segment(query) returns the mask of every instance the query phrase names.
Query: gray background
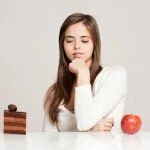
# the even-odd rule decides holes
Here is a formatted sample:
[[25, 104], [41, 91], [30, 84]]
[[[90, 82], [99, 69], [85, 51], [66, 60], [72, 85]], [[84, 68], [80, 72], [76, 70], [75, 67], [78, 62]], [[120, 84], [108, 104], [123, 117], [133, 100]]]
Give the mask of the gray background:
[[73, 1], [67, 0], [63, 1], [37, 0], [0, 0], [0, 131], [3, 127], [3, 110], [7, 108], [8, 104], [12, 103], [17, 105], [19, 111], [24, 111], [28, 113], [27, 126], [27, 131], [42, 131], [43, 115], [44, 115], [42, 106], [44, 95], [48, 87], [52, 84], [56, 77], [56, 73], [58, 64], [58, 35], [60, 27], [66, 17], [71, 14], [77, 12], [87, 13], [93, 15], [97, 21], [100, 29], [102, 45], [102, 64], [106, 66], [121, 65], [126, 68], [128, 75], [128, 95], [126, 100], [125, 113], [134, 113], [141, 116], [143, 124], [142, 130], [150, 130], [150, 119], [148, 115], [150, 112], [150, 98], [149, 94], [150, 84], [150, 69], [149, 64], [150, 46], [149, 42], [150, 30], [150, 9], [149, 11], [150, 1], [146, 0], [142, 1], [143, 0], [109, 0], [111, 1], [101, 0], [83, 1], [77, 0]]

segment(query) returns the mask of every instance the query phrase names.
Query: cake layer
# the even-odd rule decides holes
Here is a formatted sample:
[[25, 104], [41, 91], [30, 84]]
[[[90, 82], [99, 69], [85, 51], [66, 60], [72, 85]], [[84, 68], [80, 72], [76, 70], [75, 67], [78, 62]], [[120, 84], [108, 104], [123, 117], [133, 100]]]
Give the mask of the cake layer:
[[8, 130], [19, 131], [25, 131], [26, 129], [26, 127], [22, 127], [14, 126], [10, 126], [6, 125], [5, 127], [4, 125], [4, 130]]
[[22, 123], [10, 122], [5, 122], [4, 120], [4, 126], [15, 126], [22, 127], [26, 127], [26, 123]]
[[4, 130], [4, 133], [13, 134], [26, 134], [26, 132], [24, 131], [18, 131], [8, 130]]
[[14, 126], [5, 125], [4, 128], [4, 133], [8, 133], [17, 134], [26, 134], [26, 127], [22, 127]]
[[11, 112], [7, 110], [4, 110], [4, 117], [9, 117], [22, 118], [26, 118], [26, 114], [28, 113], [22, 112]]
[[8, 122], [19, 123], [24, 123], [25, 124], [26, 123], [26, 119], [25, 118], [21, 118], [11, 117], [4, 117], [4, 122]]

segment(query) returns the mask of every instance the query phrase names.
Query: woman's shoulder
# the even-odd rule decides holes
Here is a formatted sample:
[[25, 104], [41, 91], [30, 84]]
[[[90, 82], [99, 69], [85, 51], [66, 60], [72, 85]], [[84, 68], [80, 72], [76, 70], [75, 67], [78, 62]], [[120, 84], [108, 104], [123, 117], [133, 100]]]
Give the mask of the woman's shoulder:
[[103, 68], [105, 73], [107, 74], [105, 75], [115, 74], [119, 74], [117, 73], [122, 74], [126, 74], [127, 73], [125, 67], [124, 67], [120, 65], [115, 65], [113, 66], [106, 66]]
[[115, 65], [111, 66], [103, 66], [103, 69], [101, 71], [97, 76], [94, 83], [94, 86], [98, 86], [104, 82], [106, 80], [104, 79], [111, 78], [113, 80], [115, 78], [122, 78], [122, 79], [127, 77], [127, 72], [124, 66], [118, 65]]

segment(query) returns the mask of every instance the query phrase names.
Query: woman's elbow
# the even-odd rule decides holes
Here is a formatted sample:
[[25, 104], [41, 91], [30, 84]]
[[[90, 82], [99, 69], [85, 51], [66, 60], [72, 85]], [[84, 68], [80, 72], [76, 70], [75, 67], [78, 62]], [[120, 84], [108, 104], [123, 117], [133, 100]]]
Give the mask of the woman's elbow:
[[88, 125], [90, 124], [86, 121], [77, 121], [77, 128], [80, 132], [81, 131], [85, 132], [90, 130], [92, 128]]

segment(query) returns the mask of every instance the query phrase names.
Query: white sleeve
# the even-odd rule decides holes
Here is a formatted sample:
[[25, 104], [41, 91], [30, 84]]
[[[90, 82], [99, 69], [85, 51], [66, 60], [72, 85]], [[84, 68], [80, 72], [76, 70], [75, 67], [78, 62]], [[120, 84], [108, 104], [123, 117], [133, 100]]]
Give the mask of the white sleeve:
[[127, 88], [127, 75], [126, 71], [123, 67], [119, 66], [113, 68], [105, 77], [101, 86], [100, 85], [95, 95], [93, 96], [92, 97], [91, 84], [82, 85], [77, 87], [75, 87], [75, 115], [77, 123], [77, 126], [78, 130], [83, 131], [87, 131], [89, 130], [95, 125], [104, 117], [106, 116], [113, 111], [113, 110], [117, 105], [120, 101], [126, 92]]
[[46, 112], [44, 116], [43, 128], [43, 132], [59, 132], [56, 125], [53, 125], [50, 121], [48, 117], [48, 115]]

